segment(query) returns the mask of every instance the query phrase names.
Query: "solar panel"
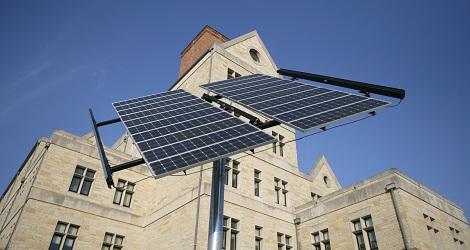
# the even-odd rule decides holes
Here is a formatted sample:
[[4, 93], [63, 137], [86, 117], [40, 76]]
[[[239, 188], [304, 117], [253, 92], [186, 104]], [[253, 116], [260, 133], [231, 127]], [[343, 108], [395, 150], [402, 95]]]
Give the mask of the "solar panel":
[[391, 103], [371, 98], [307, 84], [260, 74], [252, 75], [201, 85], [201, 87], [266, 116], [281, 123], [286, 124], [303, 132], [307, 132], [319, 128], [356, 116], [368, 113], [389, 106]]
[[148, 165], [155, 178], [159, 178], [172, 173], [181, 171], [210, 162], [241, 152], [274, 142], [276, 139], [255, 127], [226, 112], [183, 90], [176, 90], [113, 103], [114, 107], [125, 127], [134, 141], [143, 158]]

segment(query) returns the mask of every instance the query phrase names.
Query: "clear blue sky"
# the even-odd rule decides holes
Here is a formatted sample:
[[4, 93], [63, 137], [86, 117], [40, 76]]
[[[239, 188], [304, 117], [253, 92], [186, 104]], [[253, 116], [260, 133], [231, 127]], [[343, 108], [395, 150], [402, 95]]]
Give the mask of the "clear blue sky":
[[[325, 154], [343, 188], [391, 168], [396, 168], [428, 187], [460, 205], [470, 214], [470, 163], [470, 103], [470, 1], [295, 1], [215, 1], [169, 1], [165, 4], [155, 1], [18, 1], [2, 0], [0, 6], [0, 129], [3, 142], [0, 146], [0, 193], [4, 191], [37, 139], [50, 136], [56, 127], [81, 136], [91, 131], [87, 108], [93, 108], [97, 121], [115, 118], [112, 102], [167, 90], [177, 79], [181, 52], [185, 47], [206, 24], [232, 39], [254, 30], [258, 32], [279, 67], [403, 88], [408, 92], [405, 100], [396, 108], [379, 111], [377, 116], [367, 120], [309, 137], [298, 142], [299, 166], [303, 172], [309, 172], [318, 157]], [[120, 125], [112, 125], [103, 130], [105, 143], [112, 144], [112, 139], [124, 131]]]

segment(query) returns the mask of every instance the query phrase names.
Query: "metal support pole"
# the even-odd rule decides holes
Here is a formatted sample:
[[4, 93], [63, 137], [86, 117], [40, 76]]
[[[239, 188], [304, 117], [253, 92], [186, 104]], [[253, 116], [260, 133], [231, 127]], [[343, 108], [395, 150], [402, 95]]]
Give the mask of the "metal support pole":
[[396, 199], [394, 192], [394, 191], [396, 188], [396, 187], [395, 183], [391, 183], [387, 185], [386, 186], [386, 191], [389, 191], [391, 195], [394, 208], [397, 218], [404, 243], [405, 249], [408, 250], [409, 250], [408, 242], [403, 224]]
[[109, 189], [112, 186], [114, 186], [114, 182], [113, 182], [111, 169], [107, 158], [105, 152], [103, 144], [99, 134], [97, 123], [93, 115], [93, 113], [91, 109], [89, 109], [89, 112], [92, 124], [93, 132], [95, 137], [96, 143], [96, 144], [102, 165], [102, 166], [104, 173], [105, 178]]
[[200, 171], [198, 190], [197, 208], [196, 215], [195, 230], [194, 243], [194, 250], [196, 250], [197, 246], [197, 241], [199, 221], [200, 202], [201, 194], [202, 177], [203, 169], [203, 165], [201, 165], [200, 170]]
[[224, 158], [220, 160], [213, 163], [212, 180], [211, 194], [210, 203], [210, 219], [209, 223], [208, 244], [208, 250], [218, 250], [222, 249], [223, 233], [223, 221], [224, 199], [224, 186], [226, 159]]
[[301, 250], [300, 243], [299, 235], [298, 234], [298, 226], [301, 222], [301, 219], [299, 218], [295, 218], [294, 221], [296, 234], [296, 238], [297, 250]]

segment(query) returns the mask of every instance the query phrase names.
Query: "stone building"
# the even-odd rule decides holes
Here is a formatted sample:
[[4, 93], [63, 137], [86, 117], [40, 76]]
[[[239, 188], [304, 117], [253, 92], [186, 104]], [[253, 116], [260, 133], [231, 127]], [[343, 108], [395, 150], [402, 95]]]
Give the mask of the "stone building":
[[[321, 156], [308, 174], [299, 171], [295, 143], [283, 143], [295, 139], [295, 130], [281, 124], [265, 131], [279, 139], [275, 144], [231, 156], [226, 167], [224, 225], [224, 249], [316, 249], [405, 249], [405, 245], [410, 249], [470, 249], [470, 228], [462, 208], [395, 169], [389, 170], [345, 188], [341, 187], [325, 157]], [[41, 138], [34, 146], [1, 198], [0, 205], [0, 249], [207, 249], [211, 178], [210, 164], [155, 180], [144, 165], [121, 171], [112, 175], [117, 188], [109, 189], [106, 185], [93, 135], [79, 136], [58, 129], [48, 138]], [[231, 40], [207, 25], [182, 52], [179, 78], [168, 90], [185, 89], [199, 97], [203, 92], [199, 85], [234, 77], [257, 73], [279, 77], [277, 67], [256, 30]], [[105, 147], [111, 166], [141, 157], [126, 133], [112, 147]]]

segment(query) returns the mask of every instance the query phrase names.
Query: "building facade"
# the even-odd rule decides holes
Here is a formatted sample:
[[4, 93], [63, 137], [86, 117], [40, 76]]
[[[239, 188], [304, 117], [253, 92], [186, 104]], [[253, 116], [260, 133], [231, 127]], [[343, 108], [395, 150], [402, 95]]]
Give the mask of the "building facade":
[[[279, 125], [265, 130], [279, 140], [274, 144], [231, 156], [226, 165], [224, 223], [224, 249], [304, 249], [354, 249], [358, 250], [389, 249], [470, 249], [470, 228], [462, 208], [395, 169], [389, 170], [345, 188], [341, 187], [325, 157], [321, 156], [308, 174], [301, 172], [298, 167], [295, 139], [295, 130], [284, 125]], [[210, 164], [155, 180], [144, 165], [113, 173], [115, 188], [109, 189], [104, 178], [93, 134], [79, 136], [58, 129], [48, 138], [41, 138], [34, 146], [0, 200], [0, 249], [207, 249], [211, 178]], [[204, 92], [199, 85], [229, 78], [258, 73], [279, 77], [277, 67], [256, 30], [231, 40], [207, 25], [183, 51], [179, 78], [168, 90], [184, 89], [200, 97]], [[126, 133], [112, 147], [105, 147], [111, 165], [117, 165], [141, 157]]]

